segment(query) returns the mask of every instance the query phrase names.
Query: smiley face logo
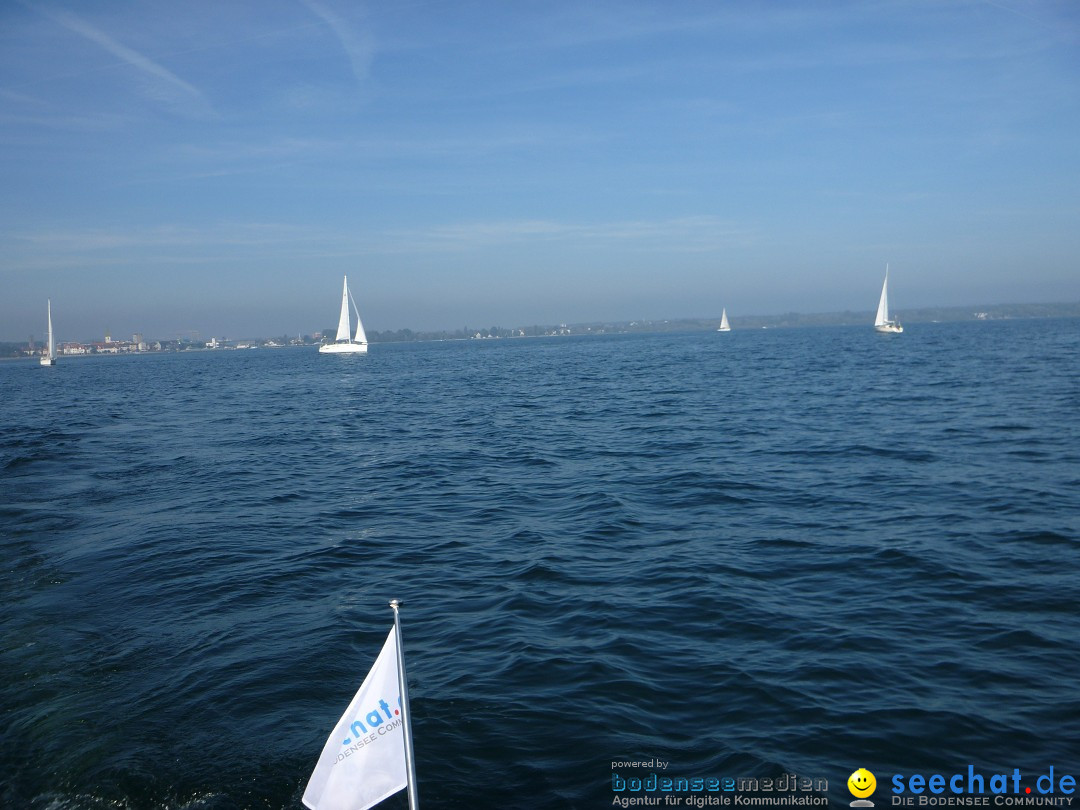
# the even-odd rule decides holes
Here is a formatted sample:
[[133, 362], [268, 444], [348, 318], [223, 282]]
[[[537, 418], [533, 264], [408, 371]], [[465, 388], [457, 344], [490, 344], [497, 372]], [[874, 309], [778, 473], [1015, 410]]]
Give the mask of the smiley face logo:
[[876, 787], [876, 778], [871, 772], [864, 768], [860, 768], [854, 772], [850, 776], [847, 783], [849, 790], [853, 796], [862, 799], [871, 795], [874, 791]]

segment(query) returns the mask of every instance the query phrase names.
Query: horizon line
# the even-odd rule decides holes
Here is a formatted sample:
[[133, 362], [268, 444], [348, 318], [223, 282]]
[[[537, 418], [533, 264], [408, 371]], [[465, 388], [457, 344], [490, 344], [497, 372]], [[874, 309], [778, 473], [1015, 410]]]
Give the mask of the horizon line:
[[[964, 320], [1001, 319], [1002, 315], [992, 316], [991, 311], [1007, 308], [1027, 308], [1059, 310], [1062, 314], [1038, 314], [1003, 316], [1013, 318], [1080, 317], [1080, 300], [1063, 302], [1045, 302], [922, 306], [903, 310], [906, 319], [911, 322], [932, 322], [927, 313], [954, 314], [970, 312], [969, 318], [949, 318], [950, 321]], [[872, 325], [873, 308], [865, 310], [841, 310], [825, 312], [809, 312], [791, 311], [780, 313], [728, 316], [734, 325], [741, 321], [761, 326], [762, 322], [796, 318], [804, 319], [804, 323], [794, 324], [773, 323], [769, 325], [791, 328], [797, 326], [858, 325], [863, 317]], [[514, 326], [494, 326], [498, 330], [575, 328], [600, 326], [605, 327], [664, 324], [700, 324], [720, 321], [720, 315], [708, 316], [646, 317], [552, 323], [532, 323]], [[407, 331], [417, 334], [451, 334], [474, 330], [466, 324], [461, 327], [447, 328], [416, 328], [407, 326], [381, 329], [365, 329], [372, 335]], [[209, 338], [218, 338], [229, 341], [266, 340], [280, 336], [303, 335], [299, 332], [283, 332], [279, 334], [249, 335], [231, 338], [212, 332], [206, 332]], [[173, 330], [175, 337], [146, 339], [153, 342], [178, 341], [190, 336], [204, 334], [202, 329]], [[61, 342], [89, 344], [103, 342], [104, 334], [101, 339], [79, 340], [64, 340]], [[25, 345], [27, 340], [0, 340], [0, 344]], [[830, 319], [846, 319], [836, 323], [812, 323]], [[476, 332], [490, 331], [490, 327], [475, 327]], [[131, 334], [147, 334], [136, 330]], [[111, 336], [114, 330], [105, 330]], [[314, 335], [316, 330], [312, 330], [308, 336]]]

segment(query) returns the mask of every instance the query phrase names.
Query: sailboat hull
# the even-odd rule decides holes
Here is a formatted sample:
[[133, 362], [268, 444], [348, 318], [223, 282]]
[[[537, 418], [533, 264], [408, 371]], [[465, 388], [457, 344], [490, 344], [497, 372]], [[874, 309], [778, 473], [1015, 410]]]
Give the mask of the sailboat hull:
[[888, 323], [887, 324], [875, 325], [875, 331], [882, 333], [903, 333], [903, 328], [900, 324]]
[[39, 361], [41, 366], [55, 366], [55, 359], [47, 356], [42, 356]]
[[346, 354], [367, 353], [368, 349], [368, 344], [352, 343], [336, 343], [319, 346], [319, 353], [337, 353]]

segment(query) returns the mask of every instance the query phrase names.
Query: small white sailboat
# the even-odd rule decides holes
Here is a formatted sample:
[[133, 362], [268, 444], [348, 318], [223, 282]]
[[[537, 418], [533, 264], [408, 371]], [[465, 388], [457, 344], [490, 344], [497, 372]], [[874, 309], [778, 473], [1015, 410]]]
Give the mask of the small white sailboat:
[[888, 283], [888, 265], [886, 266], [886, 272], [878, 307], [874, 326], [876, 331], [884, 333], [903, 333], [903, 328], [898, 320], [890, 320], [889, 316], [887, 287]]
[[[366, 353], [368, 349], [368, 344], [358, 310], [349, 290], [347, 282], [347, 275], [344, 280], [340, 314], [335, 342], [322, 345], [318, 348], [320, 353]], [[357, 320], [355, 337], [350, 336], [351, 328], [349, 307], [350, 301]]]
[[52, 321], [51, 316], [51, 299], [48, 299], [47, 332], [48, 337], [47, 354], [43, 354], [40, 358], [40, 365], [45, 366], [51, 366], [55, 365], [56, 359], [56, 352]]
[[732, 331], [726, 314], [726, 307], [722, 311], [722, 316], [720, 325], [717, 330], [717, 331], [721, 332]]

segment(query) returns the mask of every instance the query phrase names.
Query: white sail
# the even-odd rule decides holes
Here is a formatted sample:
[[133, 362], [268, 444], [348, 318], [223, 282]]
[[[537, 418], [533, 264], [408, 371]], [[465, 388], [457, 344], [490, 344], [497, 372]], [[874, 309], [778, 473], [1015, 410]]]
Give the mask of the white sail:
[[887, 265], [885, 277], [879, 301], [875, 323], [875, 326], [883, 326], [889, 321], [888, 312], [888, 296], [887, 292], [888, 276], [888, 265]]
[[402, 709], [407, 705], [400, 691], [398, 637], [396, 627], [391, 630], [375, 663], [327, 740], [302, 799], [304, 805], [315, 810], [366, 810], [409, 784]]
[[886, 265], [886, 271], [877, 311], [874, 325], [876, 330], [880, 332], [886, 332], [899, 333], [903, 332], [903, 328], [898, 321], [890, 320], [889, 314], [888, 297], [888, 264]]
[[48, 355], [50, 360], [54, 360], [56, 355], [55, 341], [51, 316], [51, 299], [49, 299], [47, 305], [48, 337]]
[[726, 314], [726, 307], [722, 311], [722, 316], [720, 325], [717, 331], [730, 331], [731, 329]]
[[335, 340], [340, 341], [348, 341], [350, 337], [349, 295], [346, 275], [344, 279], [339, 321]]
[[56, 354], [55, 343], [51, 315], [51, 300], [49, 298], [47, 308], [47, 338], [48, 344], [47, 351], [47, 355], [43, 355], [40, 359], [40, 364], [50, 366], [55, 364]]
[[363, 327], [358, 309], [350, 291], [349, 296], [352, 302], [353, 310], [355, 311], [357, 322], [357, 326], [355, 336], [355, 342], [362, 344], [367, 344], [366, 334]]

